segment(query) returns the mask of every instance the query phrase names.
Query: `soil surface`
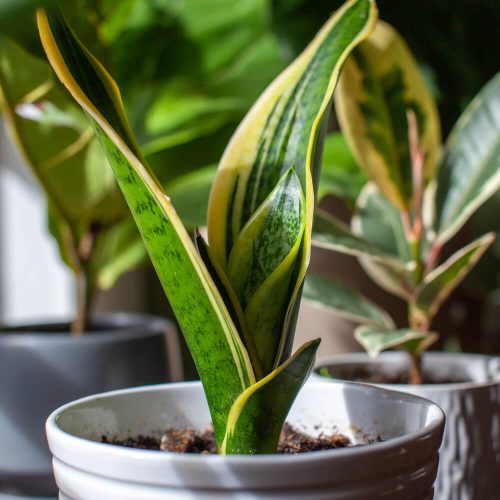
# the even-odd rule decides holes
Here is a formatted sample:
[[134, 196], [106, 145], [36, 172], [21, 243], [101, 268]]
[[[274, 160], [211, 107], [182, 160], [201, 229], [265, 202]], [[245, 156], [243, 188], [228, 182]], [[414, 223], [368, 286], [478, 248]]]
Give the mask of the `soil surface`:
[[[337, 366], [336, 368], [321, 368], [320, 374], [343, 380], [379, 384], [409, 384], [409, 373], [405, 370], [393, 371], [389, 372], [375, 367], [360, 367], [348, 370], [343, 367], [341, 371]], [[471, 382], [467, 378], [457, 374], [452, 374], [445, 377], [423, 371], [423, 384], [441, 384]]]
[[[162, 435], [161, 439], [145, 436], [139, 436], [122, 440], [115, 440], [102, 436], [101, 442], [135, 448], [183, 453], [210, 454], [216, 454], [216, 444], [213, 429], [208, 429], [201, 432], [191, 428], [183, 429], [169, 429]], [[348, 438], [341, 434], [326, 435], [322, 434], [317, 437], [313, 437], [297, 430], [290, 425], [286, 423], [282, 430], [278, 446], [278, 453], [291, 454], [330, 449], [350, 447], [354, 446]]]

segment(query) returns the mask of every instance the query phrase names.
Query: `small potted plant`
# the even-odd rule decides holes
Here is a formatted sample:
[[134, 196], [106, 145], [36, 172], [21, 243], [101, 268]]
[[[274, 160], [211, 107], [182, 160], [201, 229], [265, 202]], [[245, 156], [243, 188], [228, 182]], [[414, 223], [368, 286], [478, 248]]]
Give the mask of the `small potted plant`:
[[[492, 498], [497, 494], [500, 441], [498, 418], [500, 406], [500, 358], [468, 354], [424, 353], [439, 337], [432, 329], [432, 320], [443, 303], [496, 238], [494, 233], [485, 234], [452, 254], [446, 245], [472, 215], [500, 186], [500, 164], [498, 158], [500, 78], [499, 74], [484, 87], [459, 119], [440, 156], [440, 132], [436, 107], [410, 51], [395, 30], [380, 21], [374, 34], [356, 49], [346, 64], [335, 99], [336, 110], [342, 130], [358, 161], [371, 180], [358, 196], [351, 229], [329, 214], [318, 212], [313, 240], [318, 246], [357, 256], [367, 273], [379, 286], [404, 300], [408, 311], [408, 325], [398, 330], [391, 317], [372, 302], [341, 284], [324, 276], [312, 275], [305, 282], [305, 296], [317, 305], [364, 323], [356, 329], [355, 336], [371, 357], [361, 354], [339, 355], [320, 361], [321, 373], [340, 378], [398, 385], [398, 389], [424, 396], [438, 403], [448, 416], [436, 489], [438, 498]], [[385, 353], [375, 360], [380, 352], [393, 347], [401, 352]]]
[[[139, 228], [151, 258], [195, 360], [203, 386], [195, 382], [123, 391], [88, 398], [57, 410], [47, 421], [47, 432], [54, 459], [56, 477], [63, 497], [90, 499], [105, 493], [106, 498], [181, 498], [194, 495], [198, 498], [343, 498], [357, 494], [374, 498], [382, 494], [387, 498], [431, 498], [442, 419], [440, 409], [427, 401], [351, 384], [310, 384], [302, 391], [290, 417], [291, 422], [316, 433], [330, 430], [334, 420], [344, 430], [357, 423], [371, 433], [376, 428], [385, 442], [346, 450], [330, 450], [293, 457], [275, 455], [282, 426], [314, 363], [318, 340], [306, 343], [292, 356], [290, 352], [301, 289], [309, 258], [314, 202], [314, 186], [319, 174], [321, 144], [331, 100], [341, 65], [352, 48], [371, 33], [376, 17], [376, 6], [371, 0], [350, 0], [330, 19], [302, 55], [270, 85], [244, 119], [224, 153], [212, 189], [208, 214], [208, 245], [199, 233], [192, 242], [170, 202], [147, 166], [129, 129], [116, 84], [100, 63], [83, 47], [59, 13], [39, 11], [38, 20], [43, 46], [58, 76], [89, 116]], [[103, 435], [108, 440], [155, 434], [162, 428], [192, 426], [199, 430], [212, 422], [218, 456], [212, 456], [130, 449], [100, 442]]]

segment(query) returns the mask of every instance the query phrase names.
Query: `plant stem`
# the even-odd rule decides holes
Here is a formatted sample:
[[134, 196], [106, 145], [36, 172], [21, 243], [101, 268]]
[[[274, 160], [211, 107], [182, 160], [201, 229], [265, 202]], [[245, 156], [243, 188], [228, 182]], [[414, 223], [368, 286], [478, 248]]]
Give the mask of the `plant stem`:
[[95, 283], [92, 270], [91, 262], [99, 229], [96, 227], [90, 229], [80, 240], [77, 251], [80, 269], [76, 276], [77, 284], [77, 312], [76, 317], [71, 326], [71, 333], [75, 336], [81, 336], [88, 328], [89, 319], [93, 300], [95, 293]]
[[409, 380], [410, 384], [415, 385], [420, 385], [423, 383], [423, 379], [421, 361], [421, 357], [419, 353], [409, 353], [410, 359], [410, 376]]

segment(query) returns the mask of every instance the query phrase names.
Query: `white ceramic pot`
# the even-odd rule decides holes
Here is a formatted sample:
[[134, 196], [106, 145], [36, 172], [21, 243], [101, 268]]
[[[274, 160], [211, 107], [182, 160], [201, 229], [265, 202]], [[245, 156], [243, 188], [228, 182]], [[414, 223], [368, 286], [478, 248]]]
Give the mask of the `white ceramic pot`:
[[[440, 453], [440, 464], [435, 486], [437, 500], [491, 500], [500, 498], [500, 358], [475, 354], [464, 354], [429, 352], [423, 356], [423, 370], [441, 376], [452, 375], [466, 379], [471, 382], [414, 386], [410, 385], [379, 385], [383, 387], [408, 392], [432, 400], [443, 409], [447, 417], [446, 426]], [[385, 372], [397, 371], [408, 367], [408, 360], [406, 354], [399, 352], [383, 352], [375, 361], [363, 353], [344, 354], [318, 360], [317, 367], [327, 367], [335, 377], [349, 380], [356, 371], [369, 365], [375, 365]]]
[[359, 442], [358, 429], [384, 441], [365, 446], [292, 455], [226, 456], [193, 455], [133, 449], [99, 443], [103, 435], [121, 439], [139, 434], [159, 436], [165, 428], [190, 426], [202, 430], [210, 424], [210, 416], [200, 382], [187, 382], [111, 392], [83, 399], [62, 407], [51, 415], [47, 422], [47, 434], [61, 500], [184, 500], [257, 499], [350, 500], [385, 499], [423, 500], [432, 498], [432, 488], [437, 467], [437, 454], [444, 425], [444, 415], [437, 405], [417, 397], [379, 389], [361, 384], [308, 382], [299, 395], [287, 420], [300, 429], [311, 433], [332, 432], [333, 427]]

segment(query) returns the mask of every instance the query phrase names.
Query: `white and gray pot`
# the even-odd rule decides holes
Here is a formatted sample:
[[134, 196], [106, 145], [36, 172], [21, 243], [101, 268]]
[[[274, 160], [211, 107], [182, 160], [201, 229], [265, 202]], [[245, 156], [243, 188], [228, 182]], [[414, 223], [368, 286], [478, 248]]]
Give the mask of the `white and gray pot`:
[[[72, 337], [69, 333], [69, 323], [46, 324], [4, 328], [0, 329], [0, 498], [6, 494], [31, 495], [55, 495], [57, 491], [52, 472], [51, 457], [45, 438], [44, 425], [49, 414], [56, 408], [72, 400], [97, 392], [133, 386], [169, 381], [169, 365], [166, 346], [167, 340], [176, 336], [175, 326], [167, 321], [156, 317], [121, 313], [97, 317], [92, 323], [92, 331], [80, 337]], [[169, 342], [170, 349], [175, 348], [175, 342]]]
[[201, 430], [210, 426], [210, 417], [201, 382], [185, 382], [112, 392], [83, 399], [56, 410], [47, 420], [47, 434], [61, 500], [219, 500], [223, 499], [358, 500], [376, 499], [393, 500], [431, 500], [444, 421], [443, 413], [435, 404], [420, 398], [359, 384], [308, 382], [301, 391], [288, 417], [288, 422], [308, 433], [332, 432], [333, 427], [358, 442], [359, 429], [373, 437], [379, 437], [385, 441], [364, 446], [291, 455], [197, 455], [134, 449], [101, 443], [102, 436], [119, 439], [140, 435], [159, 437], [164, 429], [190, 427]]
[[[478, 500], [499, 498], [500, 493], [500, 358], [485, 355], [429, 352], [423, 355], [423, 371], [443, 378], [450, 376], [468, 381], [462, 383], [411, 385], [379, 385], [383, 387], [403, 391], [427, 398], [438, 404], [446, 414], [446, 426], [440, 453], [440, 464], [435, 486], [436, 498], [440, 500]], [[351, 380], [355, 374], [369, 367], [378, 367], [377, 371], [392, 373], [409, 368], [407, 354], [400, 352], [385, 352], [376, 359], [370, 359], [366, 353], [341, 354], [319, 360], [317, 367], [326, 367], [334, 379]]]

